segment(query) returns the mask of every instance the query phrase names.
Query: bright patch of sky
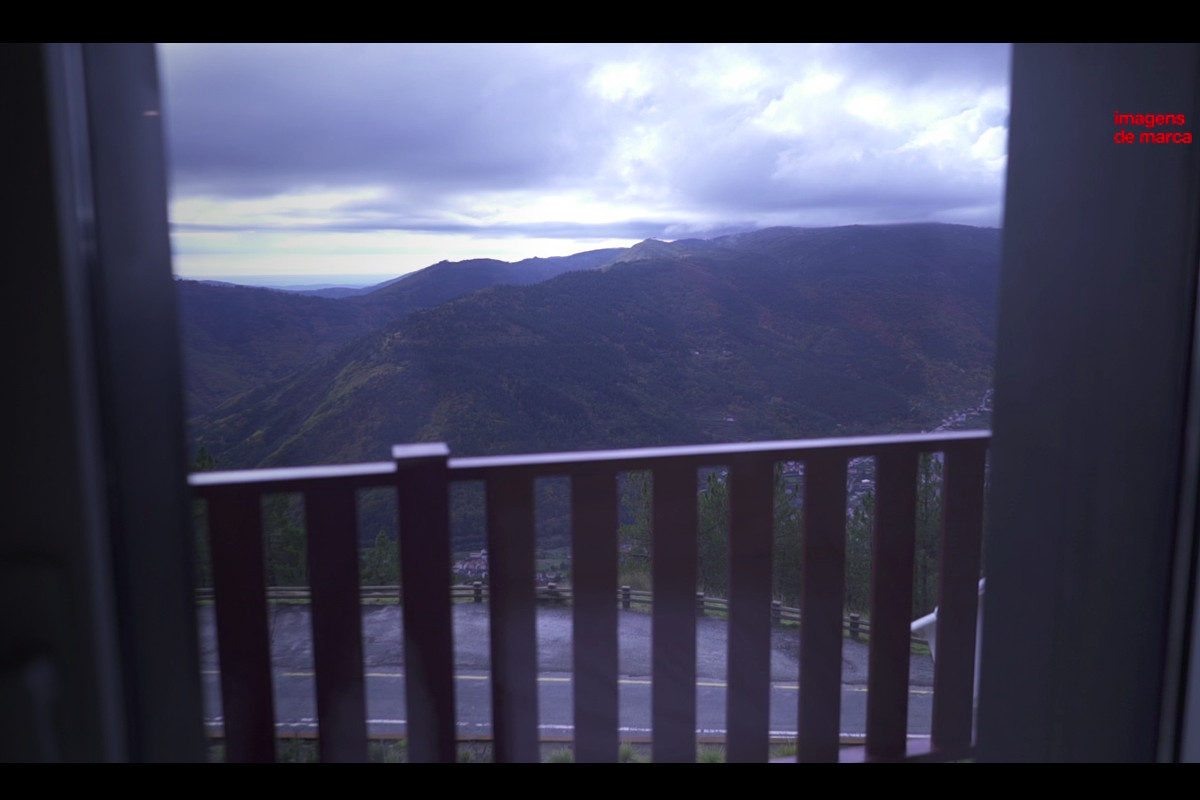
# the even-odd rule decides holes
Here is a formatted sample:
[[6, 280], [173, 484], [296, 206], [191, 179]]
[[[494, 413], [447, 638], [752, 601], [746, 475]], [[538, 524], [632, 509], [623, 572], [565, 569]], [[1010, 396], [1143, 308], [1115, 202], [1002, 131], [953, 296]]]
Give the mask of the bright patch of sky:
[[376, 274], [382, 280], [441, 261], [486, 257], [511, 261], [634, 244], [646, 238], [705, 237], [775, 225], [816, 226], [934, 221], [999, 226], [1007, 134], [1009, 48], [1005, 45], [165, 45], [160, 48], [172, 182], [171, 217], [176, 273], [185, 276]]

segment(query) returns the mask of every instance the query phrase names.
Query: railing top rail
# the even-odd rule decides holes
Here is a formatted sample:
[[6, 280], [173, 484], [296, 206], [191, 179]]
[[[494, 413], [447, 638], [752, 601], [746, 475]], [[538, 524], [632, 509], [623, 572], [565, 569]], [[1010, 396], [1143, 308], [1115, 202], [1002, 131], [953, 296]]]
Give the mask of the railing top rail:
[[318, 483], [322, 485], [342, 481], [355, 486], [387, 485], [396, 471], [396, 463], [392, 461], [333, 465], [203, 472], [189, 474], [188, 484], [203, 494], [205, 489], [216, 487], [241, 486], [253, 486], [258, 490], [265, 490], [278, 483], [280, 490], [300, 490], [308, 483]]
[[691, 461], [697, 466], [719, 465], [734, 457], [745, 454], [769, 455], [779, 459], [802, 459], [822, 451], [836, 450], [845, 457], [869, 456], [891, 448], [912, 448], [922, 451], [937, 451], [952, 443], [988, 442], [992, 433], [987, 430], [951, 432], [734, 443], [591, 451], [577, 451], [552, 453], [451, 458], [448, 465], [458, 479], [481, 477], [488, 470], [500, 468], [524, 468], [547, 472], [572, 466], [589, 464], [642, 469], [653, 467], [657, 461]]
[[[696, 467], [720, 465], [739, 455], [756, 454], [782, 459], [800, 460], [825, 451], [836, 451], [843, 457], [869, 456], [894, 448], [911, 448], [921, 451], [937, 451], [953, 444], [986, 443], [992, 434], [986, 430], [950, 432], [698, 445], [453, 458], [448, 463], [452, 480], [480, 479], [494, 469], [524, 469], [545, 474], [561, 473], [575, 466], [602, 465], [609, 468], [647, 469], [663, 461], [685, 461]], [[388, 484], [396, 471], [396, 460], [352, 464], [192, 473], [188, 483], [202, 494], [220, 487], [252, 486], [259, 491], [297, 491], [305, 489], [307, 484], [345, 483], [356, 488]], [[448, 451], [443, 443], [396, 446], [392, 453], [401, 462], [445, 455]]]

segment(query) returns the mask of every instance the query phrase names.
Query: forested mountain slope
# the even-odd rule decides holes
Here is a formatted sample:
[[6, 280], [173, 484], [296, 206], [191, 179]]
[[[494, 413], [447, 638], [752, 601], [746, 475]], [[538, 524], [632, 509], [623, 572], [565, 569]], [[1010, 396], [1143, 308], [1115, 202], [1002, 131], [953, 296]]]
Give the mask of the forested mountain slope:
[[614, 255], [601, 270], [575, 271], [534, 285], [489, 287], [401, 317], [356, 339], [285, 379], [255, 389], [196, 421], [191, 432], [226, 468], [385, 459], [391, 443], [445, 440], [458, 455], [813, 436], [923, 429], [955, 407], [973, 405], [990, 385], [1000, 232], [946, 224], [822, 229], [775, 228], [706, 241], [648, 242]]

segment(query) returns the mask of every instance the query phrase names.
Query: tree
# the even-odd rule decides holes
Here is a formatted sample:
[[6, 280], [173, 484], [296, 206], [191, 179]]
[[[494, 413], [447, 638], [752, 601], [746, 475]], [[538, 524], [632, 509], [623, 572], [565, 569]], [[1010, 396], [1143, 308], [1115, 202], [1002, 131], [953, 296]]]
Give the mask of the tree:
[[300, 495], [276, 495], [266, 497], [263, 504], [264, 533], [266, 556], [266, 575], [268, 586], [308, 586], [307, 567], [307, 538], [303, 520], [303, 507]]
[[707, 474], [704, 488], [699, 497], [698, 522], [699, 533], [698, 552], [699, 559], [698, 570], [699, 591], [718, 597], [728, 597], [728, 546], [729, 524], [729, 496], [727, 483], [724, 476], [714, 471]]
[[192, 471], [197, 472], [210, 471], [215, 470], [218, 462], [216, 458], [209, 453], [204, 445], [200, 445], [192, 466]]
[[943, 459], [941, 453], [921, 455], [917, 492], [917, 513], [914, 564], [913, 615], [914, 619], [930, 613], [938, 603], [938, 564], [940, 556], [942, 509], [941, 491], [942, 487]]
[[398, 543], [389, 537], [385, 531], [380, 530], [372, 547], [366, 548], [361, 552], [360, 569], [360, 583], [364, 586], [387, 586], [400, 585]]
[[846, 535], [845, 609], [852, 612], [869, 612], [871, 564], [871, 556], [874, 510], [874, 492], [869, 490], [849, 513]]
[[[273, 586], [307, 586], [307, 565], [306, 536], [303, 520], [302, 504], [299, 496], [276, 495], [265, 499], [263, 505], [265, 563], [267, 584]], [[212, 570], [206, 507], [203, 502], [196, 502], [193, 519], [197, 548], [197, 585], [203, 587], [212, 587]], [[218, 466], [217, 460], [201, 445], [192, 464], [192, 471], [212, 471]]]
[[[914, 619], [931, 612], [937, 604], [942, 512], [942, 458], [940, 454], [923, 454], [918, 469], [912, 612]], [[849, 512], [847, 521], [845, 607], [850, 611], [869, 611], [871, 564], [875, 499], [873, 490], [864, 494], [858, 505]]]
[[774, 477], [773, 568], [774, 577], [773, 590], [775, 598], [787, 604], [798, 603], [801, 593], [801, 571], [803, 528], [803, 512], [802, 503], [796, 487], [789, 485], [784, 476], [782, 464], [776, 464]]
[[[728, 481], [726, 475], [714, 471], [709, 473], [699, 499], [699, 589], [707, 594], [722, 597], [728, 597], [730, 510]], [[776, 465], [774, 472], [773, 531], [773, 593], [776, 599], [794, 603], [800, 596], [803, 511], [800, 498], [785, 479], [782, 465]]]
[[620, 560], [619, 582], [644, 591], [651, 588], [650, 563], [652, 538], [652, 474], [646, 470], [624, 474], [620, 489], [621, 517], [618, 533]]
[[[698, 590], [715, 597], [728, 597], [730, 503], [727, 477], [722, 471], [712, 470], [704, 476], [704, 487], [698, 496]], [[796, 602], [800, 596], [803, 513], [800, 497], [784, 477], [782, 465], [776, 465], [774, 472], [773, 539], [773, 592], [776, 598], [788, 602]], [[627, 475], [622, 493], [622, 520], [619, 537], [622, 555], [621, 583], [631, 585], [648, 576], [651, 539], [652, 501], [650, 473], [640, 472]]]

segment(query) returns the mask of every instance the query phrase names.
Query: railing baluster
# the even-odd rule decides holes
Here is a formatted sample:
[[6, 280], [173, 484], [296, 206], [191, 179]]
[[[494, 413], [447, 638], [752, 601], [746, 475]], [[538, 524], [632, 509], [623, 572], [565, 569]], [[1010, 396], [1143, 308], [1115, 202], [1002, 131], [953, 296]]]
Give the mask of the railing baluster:
[[537, 762], [541, 759], [538, 738], [537, 653], [534, 572], [534, 507], [532, 478], [527, 474], [511, 471], [497, 471], [489, 475], [486, 486], [487, 534], [489, 556], [492, 685], [495, 758], [497, 762]]
[[572, 475], [577, 752], [580, 761], [613, 760], [619, 739], [618, 628], [613, 599], [618, 566], [616, 475], [621, 470], [653, 469], [653, 754], [656, 761], [694, 761], [696, 749], [697, 468], [730, 464], [729, 676], [727, 697], [728, 759], [759, 762], [767, 756], [769, 717], [774, 461], [806, 461], [799, 721], [800, 761], [835, 761], [840, 689], [840, 609], [844, 587], [847, 458], [875, 454], [878, 480], [873, 549], [870, 681], [867, 702], [867, 760], [900, 760], [916, 751], [906, 746], [909, 644], [919, 454], [933, 449], [946, 452], [938, 648], [930, 755], [936, 760], [967, 755], [972, 740], [973, 670], [986, 432], [891, 437], [459, 459], [449, 464], [445, 445], [399, 446], [391, 463], [196, 474], [188, 480], [208, 502], [228, 760], [275, 760], [275, 743], [270, 642], [265, 586], [261, 497], [264, 492], [306, 491], [322, 755], [327, 760], [360, 760], [365, 749], [360, 614], [355, 597], [355, 489], [395, 483], [399, 494], [410, 760], [454, 761], [456, 752], [453, 616], [448, 596], [450, 552], [448, 481], [485, 480], [491, 573], [490, 598], [493, 729], [498, 761], [538, 761], [537, 630], [534, 582], [534, 480], [541, 476]]
[[846, 486], [847, 464], [845, 457], [832, 454], [812, 456], [805, 463], [804, 510], [804, 541], [802, 559], [802, 580], [798, 717], [798, 760], [804, 762], [838, 762], [839, 751], [840, 704], [842, 672], [842, 618], [845, 572]]
[[212, 566], [226, 744], [226, 760], [230, 762], [273, 762], [275, 758], [275, 736], [269, 631], [266, 608], [264, 550], [261, 526], [261, 498], [256, 489], [233, 486], [209, 492], [209, 525], [212, 550]]
[[455, 714], [454, 649], [452, 609], [449, 597], [451, 557], [447, 457], [449, 452], [444, 444], [393, 447], [398, 491], [400, 553], [409, 762], [455, 763], [457, 757]]
[[869, 760], [900, 760], [906, 756], [909, 670], [910, 620], [912, 610], [916, 509], [917, 450], [905, 448], [884, 450], [877, 458], [876, 472], [878, 492], [874, 524], [871, 587], [871, 615], [867, 712], [867, 732], [866, 755]]
[[696, 758], [696, 622], [695, 601], [698, 576], [697, 507], [696, 469], [671, 463], [656, 469], [653, 478], [652, 559], [652, 580], [654, 596], [652, 611], [652, 757], [655, 762], [694, 762]]
[[764, 457], [751, 455], [731, 459], [729, 544], [730, 548], [726, 757], [729, 762], [765, 762], [768, 756], [771, 642], [770, 607], [772, 592], [773, 462]]
[[616, 762], [618, 758], [618, 623], [614, 595], [618, 574], [617, 551], [617, 506], [616, 475], [608, 469], [588, 469], [572, 475], [571, 492], [574, 673], [575, 760], [581, 763]]
[[320, 757], [323, 762], [366, 762], [367, 755], [366, 706], [364, 680], [361, 613], [358, 586], [358, 538], [355, 494], [353, 488], [310, 489], [305, 495], [305, 513], [308, 547], [308, 567], [311, 590], [311, 613]]
[[931, 744], [935, 751], [945, 751], [953, 757], [970, 749], [973, 737], [974, 674], [979, 573], [981, 548], [986, 449], [979, 445], [948, 448], [945, 453], [943, 497], [943, 526], [939, 575], [939, 598]]

